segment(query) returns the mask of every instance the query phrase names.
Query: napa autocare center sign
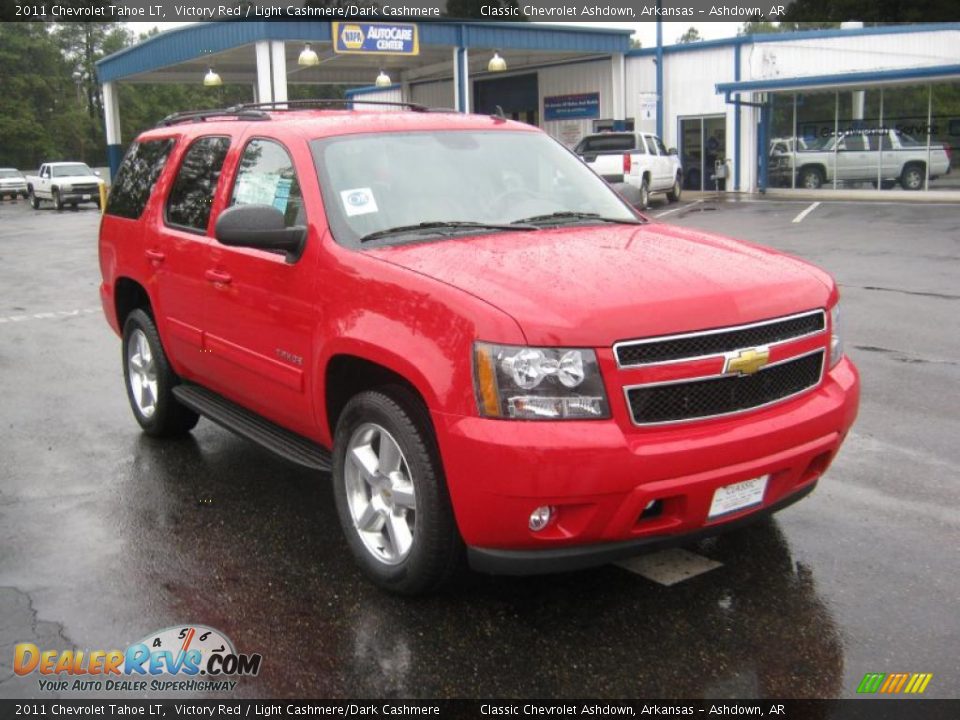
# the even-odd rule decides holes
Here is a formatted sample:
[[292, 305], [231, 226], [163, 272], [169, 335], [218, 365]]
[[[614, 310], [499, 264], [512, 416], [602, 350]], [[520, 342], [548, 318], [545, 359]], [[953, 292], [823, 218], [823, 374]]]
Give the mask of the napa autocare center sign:
[[600, 118], [600, 96], [598, 92], [586, 93], [550, 96], [544, 98], [544, 119], [548, 121], [553, 120], [562, 120]]
[[335, 53], [348, 54], [399, 55], [419, 55], [418, 27], [414, 24], [394, 23], [352, 22], [333, 22], [332, 31]]

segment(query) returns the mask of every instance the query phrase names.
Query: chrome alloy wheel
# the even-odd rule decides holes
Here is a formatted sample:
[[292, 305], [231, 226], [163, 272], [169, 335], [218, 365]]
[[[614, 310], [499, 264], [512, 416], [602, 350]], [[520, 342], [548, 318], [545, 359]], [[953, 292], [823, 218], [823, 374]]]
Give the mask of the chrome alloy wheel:
[[133, 399], [140, 414], [147, 419], [151, 418], [156, 411], [158, 392], [157, 373], [156, 364], [147, 338], [143, 330], [138, 328], [132, 332], [128, 341], [127, 350], [128, 379]]
[[369, 552], [379, 561], [388, 565], [396, 565], [404, 560], [412, 549], [416, 514], [416, 497], [409, 466], [397, 442], [382, 426], [366, 422], [355, 430], [347, 446], [344, 467], [344, 478], [347, 500], [354, 527]]

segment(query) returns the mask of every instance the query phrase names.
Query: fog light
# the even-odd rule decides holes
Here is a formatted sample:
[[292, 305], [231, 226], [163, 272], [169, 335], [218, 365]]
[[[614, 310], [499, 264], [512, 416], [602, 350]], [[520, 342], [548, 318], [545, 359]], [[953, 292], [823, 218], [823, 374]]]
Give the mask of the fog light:
[[531, 514], [529, 520], [529, 526], [530, 530], [537, 532], [544, 529], [549, 523], [555, 510], [552, 506], [542, 506], [535, 509]]

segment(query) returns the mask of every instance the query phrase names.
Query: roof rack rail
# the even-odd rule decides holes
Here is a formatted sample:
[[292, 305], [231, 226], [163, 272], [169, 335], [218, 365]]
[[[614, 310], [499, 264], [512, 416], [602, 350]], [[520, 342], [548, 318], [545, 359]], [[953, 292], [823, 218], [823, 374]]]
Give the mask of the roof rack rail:
[[266, 112], [238, 108], [233, 108], [189, 111], [176, 112], [165, 117], [157, 123], [157, 127], [166, 127], [185, 122], [202, 121], [212, 118], [221, 118], [227, 116], [242, 120], [269, 120], [270, 116]]
[[408, 102], [363, 100], [332, 98], [317, 98], [313, 99], [306, 99], [238, 104], [228, 109], [232, 111], [273, 109], [282, 110], [331, 106], [362, 105], [372, 105], [402, 107], [407, 108], [415, 112], [429, 112], [431, 109], [421, 104]]

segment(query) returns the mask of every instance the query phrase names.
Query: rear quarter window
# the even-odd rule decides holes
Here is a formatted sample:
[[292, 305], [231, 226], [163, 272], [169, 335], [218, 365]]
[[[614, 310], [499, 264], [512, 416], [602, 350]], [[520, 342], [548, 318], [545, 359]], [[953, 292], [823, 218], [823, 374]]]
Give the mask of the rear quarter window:
[[630, 135], [608, 135], [606, 136], [594, 137], [585, 139], [582, 143], [582, 147], [580, 152], [598, 153], [611, 152], [619, 152], [633, 150], [635, 144], [634, 137]]
[[106, 214], [137, 220], [143, 213], [157, 179], [165, 164], [174, 143], [172, 138], [134, 143], [128, 151], [114, 181], [107, 201]]

